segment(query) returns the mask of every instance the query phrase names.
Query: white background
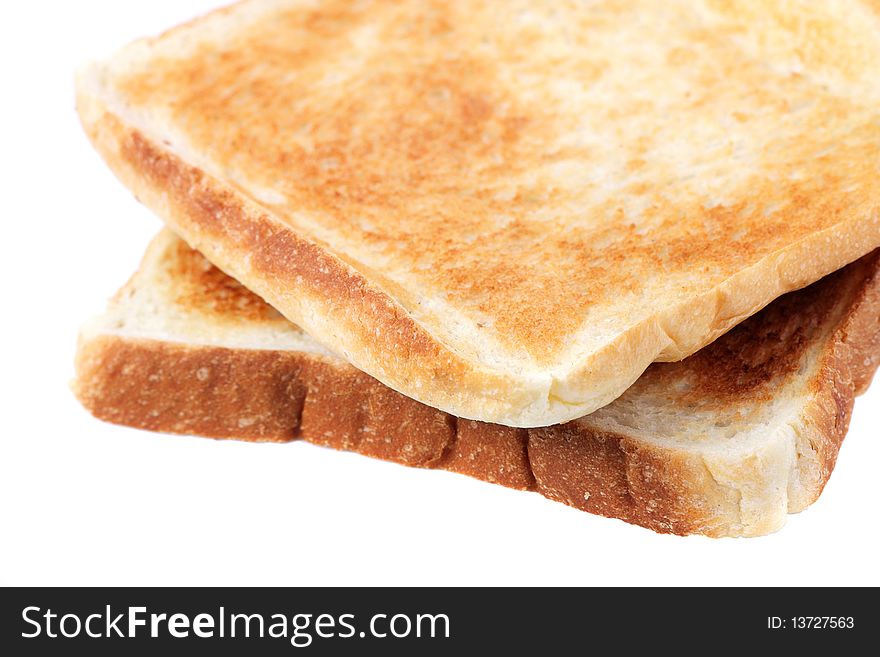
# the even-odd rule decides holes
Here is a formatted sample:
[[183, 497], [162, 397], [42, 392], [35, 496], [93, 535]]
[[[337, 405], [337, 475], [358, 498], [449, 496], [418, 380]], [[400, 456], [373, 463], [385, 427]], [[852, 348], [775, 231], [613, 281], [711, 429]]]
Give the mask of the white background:
[[775, 535], [754, 539], [678, 538], [579, 512], [530, 493], [515, 492], [449, 473], [416, 470], [303, 444], [255, 445], [151, 434], [104, 424], [84, 412], [68, 390], [78, 324], [102, 310], [106, 299], [128, 278], [160, 223], [119, 184], [87, 143], [74, 113], [73, 70], [86, 60], [106, 55], [137, 36], [154, 33], [212, 7], [212, 0], [137, 1], [7, 2], [0, 11], [2, 236], [0, 250], [3, 283], [0, 454], [0, 584], [199, 584], [203, 585], [460, 584], [746, 585], [880, 584], [880, 532], [877, 528], [880, 384], [860, 400], [835, 472], [821, 499]]

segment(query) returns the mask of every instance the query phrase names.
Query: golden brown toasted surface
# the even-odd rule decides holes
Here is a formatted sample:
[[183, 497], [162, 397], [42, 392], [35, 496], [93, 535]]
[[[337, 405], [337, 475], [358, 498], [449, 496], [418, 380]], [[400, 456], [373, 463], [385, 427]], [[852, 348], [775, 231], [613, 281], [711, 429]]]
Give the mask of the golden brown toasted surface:
[[877, 16], [856, 3], [693, 3], [607, 2], [352, 2], [329, 0], [312, 5], [285, 3], [218, 40], [209, 36], [182, 57], [161, 54], [120, 81], [127, 102], [165, 115], [181, 141], [173, 147], [200, 153], [203, 161], [222, 162], [242, 189], [382, 283], [385, 289], [424, 320], [448, 306], [504, 348], [542, 365], [556, 365], [578, 330], [586, 331], [585, 344], [597, 343], [674, 302], [707, 291], [730, 276], [806, 236], [857, 216], [870, 216], [880, 205], [876, 182], [880, 131], [876, 107]]
[[253, 323], [264, 321], [268, 322], [283, 321], [282, 316], [273, 308], [233, 278], [224, 273], [205, 259], [199, 252], [192, 249], [182, 240], [174, 239], [172, 245], [162, 253], [160, 266], [164, 277], [169, 283], [168, 293], [173, 297], [172, 302], [185, 312], [196, 312], [208, 315], [218, 320], [231, 319]]

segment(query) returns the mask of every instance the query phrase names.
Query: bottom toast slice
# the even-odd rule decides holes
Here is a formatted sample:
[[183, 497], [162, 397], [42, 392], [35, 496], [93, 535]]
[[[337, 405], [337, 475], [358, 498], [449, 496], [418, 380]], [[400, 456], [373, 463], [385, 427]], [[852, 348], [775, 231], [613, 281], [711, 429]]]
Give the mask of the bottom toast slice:
[[590, 415], [568, 424], [538, 429], [517, 429], [456, 418], [397, 393], [326, 350], [166, 229], [153, 240], [138, 271], [110, 303], [107, 313], [84, 326], [79, 340], [74, 391], [84, 406], [100, 419], [149, 430], [255, 441], [285, 441], [298, 439], [412, 466], [450, 470], [513, 488], [530, 490], [588, 512], [619, 518], [664, 533], [754, 537], [780, 528], [787, 513], [800, 511], [817, 499], [830, 475], [849, 423], [854, 397], [866, 389], [880, 359], [880, 289], [877, 278], [880, 254], [875, 252], [807, 288], [786, 295], [693, 356], [681, 362], [653, 364], [620, 399]]

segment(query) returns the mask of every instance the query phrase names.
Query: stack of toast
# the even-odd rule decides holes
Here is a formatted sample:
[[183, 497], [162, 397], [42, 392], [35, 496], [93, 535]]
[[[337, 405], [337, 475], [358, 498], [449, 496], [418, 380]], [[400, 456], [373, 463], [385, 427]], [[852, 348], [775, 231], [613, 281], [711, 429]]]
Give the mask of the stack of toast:
[[856, 395], [866, 389], [880, 358], [880, 250], [880, 69], [880, 13], [868, 2], [552, 2], [545, 0], [489, 2], [249, 0], [208, 14], [84, 69], [77, 79], [77, 105], [86, 133], [119, 179], [166, 222], [131, 280], [80, 334], [74, 389], [82, 403], [100, 419], [158, 431], [257, 441], [303, 440], [414, 466], [455, 471], [663, 532], [733, 537], [766, 534], [817, 499], [832, 472]]

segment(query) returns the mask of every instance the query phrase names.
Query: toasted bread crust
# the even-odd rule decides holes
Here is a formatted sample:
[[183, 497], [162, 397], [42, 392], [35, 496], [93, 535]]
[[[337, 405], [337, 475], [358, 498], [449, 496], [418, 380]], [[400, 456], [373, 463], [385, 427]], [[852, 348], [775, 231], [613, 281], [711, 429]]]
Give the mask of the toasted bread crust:
[[[110, 80], [106, 86], [81, 84], [79, 105], [86, 129], [115, 172], [189, 241], [330, 347], [396, 390], [458, 415], [522, 426], [551, 424], [583, 415], [613, 400], [654, 360], [677, 360], [698, 349], [783, 292], [808, 284], [880, 244], [880, 218], [871, 163], [880, 137], [871, 103], [873, 34], [826, 6], [807, 18], [827, 27], [818, 41], [799, 48], [802, 18], [781, 4], [745, 22], [714, 7], [674, 6], [668, 28], [679, 48], [661, 38], [655, 43], [658, 72], [694, 93], [666, 95], [661, 87], [646, 97], [606, 89], [621, 107], [556, 107], [542, 98], [558, 87], [573, 98], [613, 69], [590, 48], [553, 55], [563, 41], [530, 28], [521, 35], [534, 41], [535, 71], [521, 55], [514, 28], [494, 32], [490, 20], [471, 30], [470, 13], [493, 17], [498, 5], [398, 3], [362, 11], [348, 3], [327, 1], [314, 8], [291, 4], [228, 47], [215, 42]], [[412, 47], [420, 66], [382, 67], [396, 58], [377, 58], [348, 84], [333, 84], [313, 95], [303, 81], [324, 79], [335, 37], [348, 49], [365, 26], [390, 31], [382, 46]], [[590, 130], [568, 124], [582, 117], [631, 138], [612, 139], [614, 152], [633, 153], [610, 169], [621, 188], [605, 199], [604, 184], [578, 178], [616, 159], [591, 143], [577, 144]], [[249, 182], [199, 166], [158, 125], [137, 126], [125, 106], [159, 110], [207, 159], [247, 171]], [[636, 8], [611, 3], [595, 14], [573, 10], [572, 25], [583, 21], [583, 33], [615, 37]], [[668, 152], [691, 121], [723, 143], [723, 123], [745, 139], [709, 153], [704, 136], [694, 133], [690, 149]], [[422, 288], [463, 314], [461, 335], [419, 305]], [[567, 66], [577, 74], [529, 95], [509, 80], [520, 73], [539, 78]], [[744, 166], [723, 167], [710, 194], [691, 185], [748, 141]], [[368, 246], [406, 274], [401, 284], [341, 242]], [[463, 47], [456, 60], [443, 56], [484, 31], [498, 38], [491, 56]], [[807, 56], [808, 74], [785, 70], [793, 52]], [[690, 163], [672, 183], [666, 179], [668, 164], [681, 156]], [[617, 327], [628, 309], [651, 308]], [[533, 3], [524, 9], [554, 9], [554, 3]], [[594, 324], [589, 315], [594, 306], [605, 309]], [[558, 232], [547, 228], [557, 217], [564, 225]], [[660, 117], [685, 117], [659, 127]], [[226, 103], [231, 89], [242, 102]], [[325, 237], [338, 228], [346, 238]]]
[[[77, 356], [75, 393], [86, 408], [101, 420], [148, 430], [253, 441], [282, 442], [301, 438], [316, 444], [417, 467], [446, 469], [516, 489], [538, 491], [546, 496], [595, 513], [618, 518], [659, 531], [688, 534], [701, 524], [697, 512], [701, 483], [681, 460], [652, 448], [641, 451], [623, 437], [581, 432], [568, 424], [531, 437], [528, 431], [455, 418], [397, 393], [362, 372], [300, 353], [200, 347], [102, 334], [81, 343]], [[629, 475], [647, 458], [657, 467], [654, 485], [647, 489]], [[586, 486], [595, 492], [591, 500], [579, 500], [565, 492]], [[681, 481], [690, 498], [669, 483]]]
[[[721, 536], [764, 534], [779, 528], [786, 512], [799, 511], [817, 499], [830, 475], [850, 419], [854, 397], [865, 389], [880, 360], [878, 257], [873, 256], [853, 265], [864, 275], [853, 301], [822, 348], [817, 373], [811, 380], [811, 394], [795, 428], [797, 453], [788, 492], [745, 518], [738, 491], [717, 480], [698, 451], [665, 448], [636, 437], [601, 430], [583, 421], [550, 428], [525, 430], [460, 419], [405, 397], [338, 359], [297, 352], [198, 346], [105, 334], [82, 338], [77, 355], [75, 391], [84, 406], [100, 419], [144, 429], [256, 441], [285, 441], [301, 438], [314, 443], [416, 467], [446, 469], [513, 488], [532, 491], [590, 513], [617, 518], [663, 533]], [[741, 477], [760, 487], [766, 463], [751, 463]], [[790, 445], [780, 442], [781, 459], [789, 458]]]

